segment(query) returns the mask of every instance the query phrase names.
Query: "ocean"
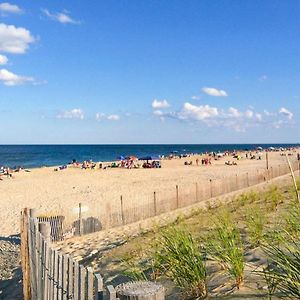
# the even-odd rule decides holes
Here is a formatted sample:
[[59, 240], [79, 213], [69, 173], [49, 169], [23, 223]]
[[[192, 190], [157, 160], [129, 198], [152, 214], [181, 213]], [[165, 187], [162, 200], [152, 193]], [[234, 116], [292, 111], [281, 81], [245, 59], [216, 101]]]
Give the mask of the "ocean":
[[174, 151], [178, 151], [178, 154], [191, 153], [202, 153], [215, 151], [216, 152], [220, 151], [233, 150], [254, 149], [259, 146], [264, 148], [271, 147], [288, 147], [299, 146], [299, 144], [206, 144], [184, 144], [150, 145], [145, 145], [0, 145], [0, 165], [8, 166], [12, 168], [19, 166], [26, 168], [32, 168], [44, 166], [54, 166], [66, 164], [70, 162], [74, 159], [78, 161], [88, 160], [99, 161], [112, 161], [116, 160], [118, 156], [127, 156], [134, 155], [138, 157], [151, 155], [152, 156], [167, 155]]

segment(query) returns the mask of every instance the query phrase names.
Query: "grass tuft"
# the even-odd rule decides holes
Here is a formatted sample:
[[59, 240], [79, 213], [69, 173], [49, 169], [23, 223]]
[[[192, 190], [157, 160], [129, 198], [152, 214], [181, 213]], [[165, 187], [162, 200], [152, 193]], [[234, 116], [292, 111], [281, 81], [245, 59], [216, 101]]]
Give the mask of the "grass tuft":
[[158, 248], [154, 256], [155, 261], [154, 265], [158, 270], [162, 274], [174, 281], [177, 286], [184, 290], [184, 291], [189, 297], [203, 299], [207, 297], [207, 288], [206, 279], [207, 275], [205, 263], [205, 255], [201, 252], [198, 244], [189, 232], [183, 229], [173, 227], [164, 231], [159, 238], [158, 243]]
[[264, 234], [264, 227], [266, 220], [264, 216], [264, 215], [259, 207], [254, 207], [256, 208], [251, 209], [249, 213], [246, 217], [246, 223], [248, 231], [250, 242], [252, 246], [256, 247], [260, 245], [262, 240], [263, 240]]
[[216, 227], [211, 233], [208, 237], [206, 245], [207, 252], [211, 257], [223, 265], [228, 272], [235, 280], [237, 288], [239, 288], [244, 278], [244, 267], [243, 248], [240, 233], [237, 227], [234, 223], [228, 211], [223, 211], [218, 217], [216, 221]]

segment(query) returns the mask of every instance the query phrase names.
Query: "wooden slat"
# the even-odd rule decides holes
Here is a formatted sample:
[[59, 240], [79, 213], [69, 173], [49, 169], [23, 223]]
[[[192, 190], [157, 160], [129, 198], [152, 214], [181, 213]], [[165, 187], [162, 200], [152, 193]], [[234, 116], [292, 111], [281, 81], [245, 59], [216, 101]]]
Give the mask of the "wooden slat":
[[87, 270], [87, 300], [94, 300], [94, 278], [93, 269], [90, 267], [88, 267]]
[[74, 266], [74, 299], [79, 299], [79, 273], [80, 275], [79, 265], [77, 261], [75, 261]]
[[95, 274], [95, 300], [103, 300], [103, 280], [100, 274]]
[[65, 300], [69, 299], [68, 298], [68, 272], [69, 274], [68, 265], [68, 257], [65, 253], [62, 257], [63, 261], [63, 268], [62, 275], [63, 273], [62, 279], [63, 295], [62, 299]]
[[58, 298], [58, 290], [57, 286], [58, 280], [58, 254], [55, 250], [54, 253], [54, 279], [53, 296], [53, 300], [57, 300]]
[[68, 295], [71, 296], [73, 295], [74, 287], [74, 283], [73, 285], [74, 279], [74, 269], [73, 264], [74, 266], [73, 260], [69, 255], [68, 257], [68, 290], [67, 288], [68, 292]]
[[86, 300], [86, 272], [86, 268], [84, 266], [80, 266], [80, 298], [78, 299], [82, 300]]
[[51, 247], [48, 247], [48, 277], [47, 281], [48, 279], [47, 290], [47, 298], [48, 300], [52, 300], [51, 296], [52, 282], [51, 278], [52, 276], [52, 251]]
[[58, 253], [58, 289], [57, 287], [58, 291], [58, 300], [62, 300], [62, 285], [63, 279], [62, 281], [63, 275], [63, 258], [62, 254]]

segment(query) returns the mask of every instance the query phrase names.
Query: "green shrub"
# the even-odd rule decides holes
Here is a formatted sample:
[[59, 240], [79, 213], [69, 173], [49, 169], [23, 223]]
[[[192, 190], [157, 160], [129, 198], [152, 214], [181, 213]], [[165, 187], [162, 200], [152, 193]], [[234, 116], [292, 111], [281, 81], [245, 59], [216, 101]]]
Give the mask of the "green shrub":
[[226, 211], [219, 215], [216, 221], [216, 227], [209, 236], [206, 245], [207, 252], [212, 258], [220, 263], [228, 272], [235, 280], [238, 289], [244, 278], [244, 267], [243, 248], [240, 233], [238, 229], [231, 218], [230, 214]]
[[158, 247], [154, 256], [155, 263], [154, 265], [158, 270], [162, 274], [174, 281], [177, 286], [184, 290], [187, 295], [194, 298], [203, 299], [207, 297], [207, 288], [206, 279], [207, 275], [205, 263], [205, 255], [200, 250], [198, 243], [193, 238], [191, 234], [185, 230], [179, 229], [173, 227], [161, 233], [161, 235], [158, 241]]

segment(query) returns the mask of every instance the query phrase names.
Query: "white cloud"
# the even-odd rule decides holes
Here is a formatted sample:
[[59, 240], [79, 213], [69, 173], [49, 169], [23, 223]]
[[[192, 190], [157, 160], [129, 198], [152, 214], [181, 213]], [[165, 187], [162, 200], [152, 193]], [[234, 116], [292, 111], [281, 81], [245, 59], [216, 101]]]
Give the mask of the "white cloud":
[[0, 26], [0, 51], [9, 53], [20, 54], [25, 53], [29, 46], [29, 44], [33, 43], [35, 40], [33, 36], [31, 35], [30, 31], [22, 27], [16, 27], [13, 25], [8, 25], [1, 23]]
[[5, 69], [0, 69], [0, 81], [2, 81], [4, 85], [11, 86], [21, 85], [27, 82], [34, 82], [34, 78], [30, 77], [22, 76], [15, 74]]
[[96, 113], [96, 120], [100, 121], [101, 120], [106, 120], [104, 119], [111, 121], [118, 121], [120, 120], [120, 116], [116, 114], [107, 115], [103, 113]]
[[120, 116], [115, 114], [107, 116], [107, 119], [112, 121], [116, 121], [120, 120]]
[[5, 55], [1, 55], [0, 53], [0, 65], [4, 65], [7, 64], [8, 60], [8, 59]]
[[152, 103], [152, 108], [157, 109], [161, 109], [170, 107], [170, 105], [167, 100], [163, 99], [165, 100], [160, 100], [154, 99]]
[[84, 113], [82, 109], [78, 108], [74, 108], [74, 109], [67, 111], [65, 111], [58, 115], [57, 116], [58, 119], [84, 119]]
[[61, 12], [57, 13], [50, 13], [49, 10], [45, 9], [42, 9], [42, 11], [46, 16], [52, 20], [56, 21], [63, 24], [80, 24], [80, 22], [71, 18], [68, 11]]
[[183, 107], [180, 113], [179, 114], [179, 118], [183, 119], [202, 120], [209, 118], [215, 117], [219, 115], [219, 111], [216, 107], [212, 107], [208, 105], [203, 105], [197, 106], [192, 104], [188, 102], [187, 102], [185, 103], [184, 103]]
[[190, 98], [193, 100], [198, 100], [202, 97], [195, 95], [194, 95]]
[[3, 13], [9, 13], [20, 14], [24, 11], [21, 8], [16, 5], [11, 4], [6, 2], [2, 3], [0, 3], [0, 12]]
[[214, 88], [205, 87], [201, 89], [203, 90], [202, 91], [208, 95], [218, 97], [223, 97], [228, 96], [227, 92], [223, 90], [221, 90]]
[[288, 118], [290, 121], [293, 117], [293, 113], [291, 112], [287, 109], [283, 107], [281, 108], [280, 108], [278, 112], [281, 114], [282, 114]]
[[160, 110], [154, 110], [153, 113], [155, 116], [162, 116], [165, 114]]
[[246, 109], [245, 116], [250, 119], [253, 117], [254, 113], [252, 110], [248, 109], [247, 111]]
[[243, 114], [237, 109], [233, 107], [230, 107], [228, 110], [228, 115], [229, 117], [238, 118], [243, 116]]
[[255, 113], [255, 118], [256, 116], [257, 121], [262, 121], [262, 114], [259, 113]]

